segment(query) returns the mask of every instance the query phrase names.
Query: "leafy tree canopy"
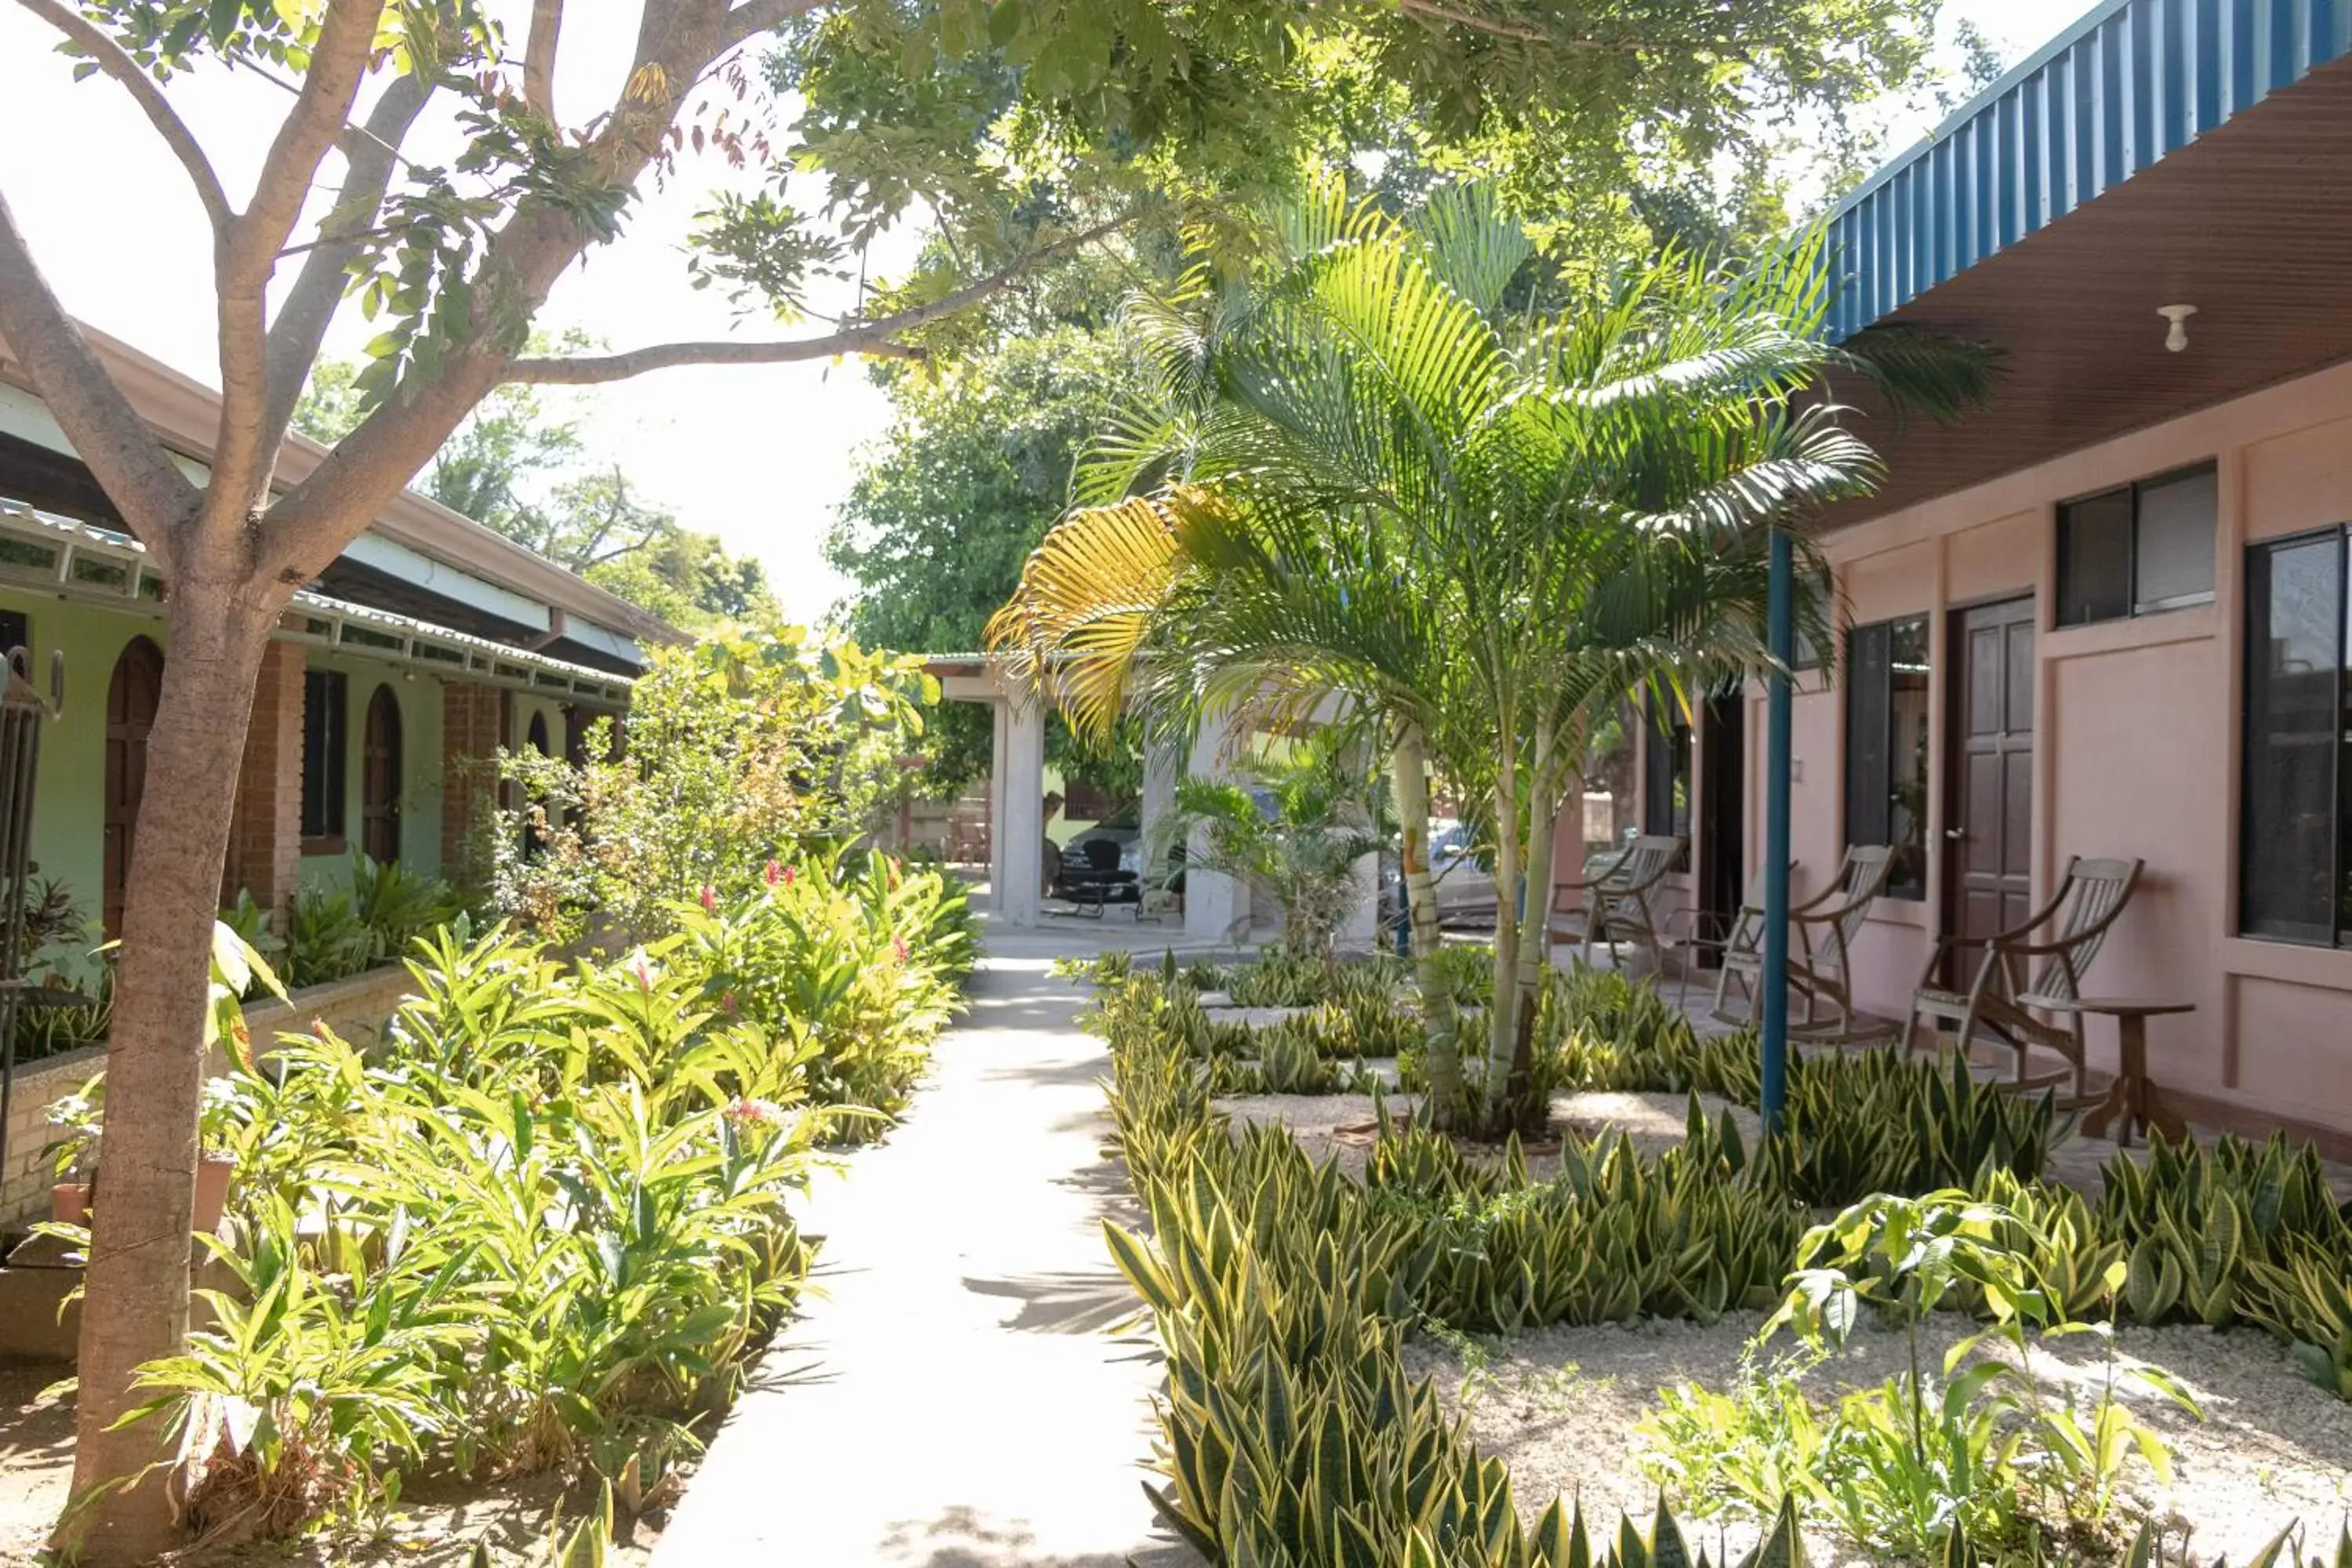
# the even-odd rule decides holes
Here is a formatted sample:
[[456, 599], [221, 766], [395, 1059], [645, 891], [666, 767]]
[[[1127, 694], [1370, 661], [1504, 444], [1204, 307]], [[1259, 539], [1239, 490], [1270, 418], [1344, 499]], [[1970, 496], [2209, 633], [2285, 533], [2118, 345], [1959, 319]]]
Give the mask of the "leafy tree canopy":
[[[986, 620], [1016, 587], [1025, 558], [1066, 505], [1073, 463], [1108, 409], [1146, 366], [1117, 323], [1117, 302], [1130, 273], [1116, 262], [1094, 259], [1059, 266], [1002, 302], [976, 329], [994, 341], [967, 347], [957, 360], [913, 371], [900, 363], [879, 371], [895, 407], [891, 425], [865, 455], [826, 544], [826, 560], [858, 586], [843, 616], [846, 629], [865, 645], [943, 652], [980, 648]], [[940, 712], [926, 738], [930, 790], [950, 794], [986, 770], [992, 736], [983, 710], [952, 703]], [[1126, 799], [1139, 789], [1140, 770], [1131, 738], [1079, 745], [1057, 719], [1049, 725], [1049, 757], [1065, 773]]]
[[[780, 615], [758, 561], [730, 555], [716, 536], [685, 528], [667, 511], [643, 500], [619, 463], [591, 466], [579, 426], [551, 412], [538, 390], [520, 384], [494, 392], [451, 437], [417, 483], [423, 493], [683, 628], [700, 628], [722, 622], [773, 622]], [[318, 366], [294, 412], [294, 428], [323, 443], [340, 440], [364, 416], [356, 365], [331, 360]]]

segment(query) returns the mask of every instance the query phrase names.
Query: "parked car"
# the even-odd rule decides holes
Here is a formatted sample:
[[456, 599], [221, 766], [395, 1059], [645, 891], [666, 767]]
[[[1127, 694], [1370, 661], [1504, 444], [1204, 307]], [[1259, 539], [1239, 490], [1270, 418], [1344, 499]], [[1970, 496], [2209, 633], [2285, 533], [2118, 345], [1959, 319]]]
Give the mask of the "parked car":
[[1119, 868], [1140, 874], [1145, 852], [1141, 829], [1139, 805], [1129, 805], [1072, 837], [1062, 848], [1066, 860], [1083, 865], [1086, 857], [1085, 845], [1094, 839], [1108, 839], [1120, 847]]
[[[1431, 824], [1430, 861], [1441, 924], [1490, 928], [1494, 920], [1496, 902], [1490, 874], [1478, 858], [1471, 829], [1456, 819], [1436, 817]], [[1402, 920], [1403, 903], [1400, 868], [1393, 854], [1382, 857], [1382, 924], [1391, 931]]]

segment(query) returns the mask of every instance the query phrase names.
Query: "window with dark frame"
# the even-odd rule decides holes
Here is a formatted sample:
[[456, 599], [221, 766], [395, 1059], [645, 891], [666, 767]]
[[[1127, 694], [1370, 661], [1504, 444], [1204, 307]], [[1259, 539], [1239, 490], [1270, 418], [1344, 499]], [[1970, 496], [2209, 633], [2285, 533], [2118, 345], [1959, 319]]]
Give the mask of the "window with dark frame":
[[2239, 931], [2248, 936], [2329, 946], [2352, 945], [2352, 886], [2347, 886], [2347, 855], [2352, 855], [2352, 671], [2347, 671], [2347, 528], [2339, 527], [2252, 546], [2247, 551]]
[[1691, 830], [1692, 766], [1691, 728], [1676, 703], [1650, 703], [1650, 728], [1643, 761], [1643, 832], [1654, 836], [1675, 835], [1687, 839]]
[[2136, 616], [2210, 603], [2214, 595], [2214, 543], [2218, 520], [2218, 473], [2210, 463], [2158, 476], [2063, 504], [2059, 510], [2056, 622], [2061, 626]]
[[1885, 897], [1923, 900], [1927, 891], [1927, 826], [1930, 719], [1928, 619], [1921, 616], [1853, 626], [1848, 633], [1845, 673], [1845, 842], [1849, 845], [1888, 845], [1895, 850]]
[[20, 648], [26, 649], [29, 658], [31, 645], [29, 616], [24, 611], [0, 609], [0, 657]]
[[305, 853], [341, 853], [346, 826], [348, 677], [341, 671], [307, 670], [304, 679], [303, 750], [300, 830]]

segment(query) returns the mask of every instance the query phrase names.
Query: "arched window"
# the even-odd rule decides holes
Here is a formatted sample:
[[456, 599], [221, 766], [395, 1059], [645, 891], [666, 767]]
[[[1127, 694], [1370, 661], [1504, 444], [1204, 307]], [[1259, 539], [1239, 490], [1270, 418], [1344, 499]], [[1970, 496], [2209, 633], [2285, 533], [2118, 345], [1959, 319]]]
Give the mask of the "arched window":
[[163, 670], [163, 654], [155, 643], [144, 637], [136, 637], [124, 647], [113, 668], [107, 699], [103, 826], [102, 918], [108, 936], [118, 935], [131, 859], [133, 828], [142, 795], [148, 738], [154, 721]]
[[365, 716], [362, 752], [362, 847], [367, 857], [382, 865], [398, 860], [401, 846], [400, 800], [404, 764], [402, 716], [397, 698], [391, 683], [380, 683], [371, 699]]

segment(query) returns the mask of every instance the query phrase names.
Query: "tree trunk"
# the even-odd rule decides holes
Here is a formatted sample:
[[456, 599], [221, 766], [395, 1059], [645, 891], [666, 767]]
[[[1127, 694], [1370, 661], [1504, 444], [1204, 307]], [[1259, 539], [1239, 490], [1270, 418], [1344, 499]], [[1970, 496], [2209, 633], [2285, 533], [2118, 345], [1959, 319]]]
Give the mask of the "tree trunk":
[[278, 584], [246, 584], [239, 566], [218, 564], [207, 574], [183, 567], [171, 579], [165, 671], [146, 753], [144, 791], [134, 835], [115, 978], [101, 1149], [102, 1193], [95, 1205], [79, 1342], [74, 1506], [59, 1522], [57, 1541], [91, 1565], [149, 1563], [178, 1539], [170, 1494], [174, 1455], [161, 1421], [110, 1429], [139, 1400], [131, 1386], [140, 1365], [180, 1350], [187, 1321], [199, 1111], [205, 1065], [201, 1023], [208, 1000], [212, 929], [258, 666], [288, 591]]
[[1514, 1006], [1508, 1073], [1504, 1088], [1506, 1104], [1520, 1106], [1528, 1091], [1533, 1065], [1533, 1033], [1541, 977], [1549, 960], [1551, 866], [1558, 806], [1555, 791], [1545, 775], [1550, 771], [1549, 737], [1539, 740], [1538, 777], [1530, 784], [1525, 875], [1528, 884], [1519, 919], [1517, 965], [1513, 982]]
[[1522, 888], [1525, 832], [1522, 806], [1520, 740], [1508, 712], [1500, 717], [1492, 797], [1496, 841], [1493, 879], [1497, 896], [1492, 971], [1492, 990], [1482, 1101], [1489, 1131], [1498, 1132], [1505, 1075], [1516, 1045], [1517, 955], [1524, 891]]
[[1425, 744], [1419, 728], [1409, 723], [1401, 728], [1392, 756], [1396, 805], [1401, 828], [1401, 868], [1425, 1035], [1425, 1054], [1433, 1121], [1440, 1127], [1450, 1126], [1460, 1094], [1459, 1016], [1437, 957], [1443, 939], [1428, 858], [1430, 807]]

